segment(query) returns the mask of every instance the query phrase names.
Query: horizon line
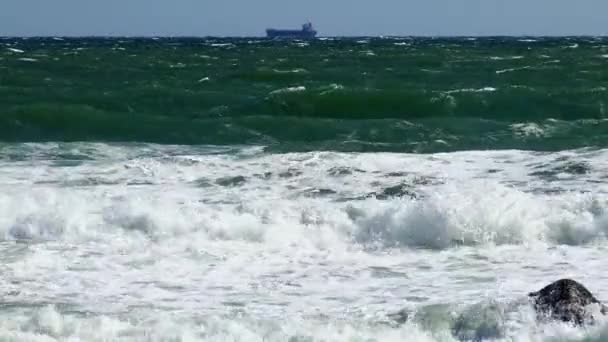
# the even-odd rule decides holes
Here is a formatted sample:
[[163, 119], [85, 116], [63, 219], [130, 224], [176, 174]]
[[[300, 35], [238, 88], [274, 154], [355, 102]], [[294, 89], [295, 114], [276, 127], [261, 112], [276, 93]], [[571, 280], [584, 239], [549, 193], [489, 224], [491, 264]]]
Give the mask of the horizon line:
[[464, 35], [445, 35], [441, 34], [435, 35], [428, 34], [412, 35], [335, 35], [319, 36], [307, 39], [272, 38], [262, 35], [168, 35], [116, 35], [112, 34], [108, 35], [99, 35], [95, 34], [91, 35], [16, 35], [0, 36], [0, 39], [29, 38], [59, 38], [63, 39], [86, 38], [178, 38], [231, 39], [249, 39], [253, 38], [257, 39], [278, 40], [315, 40], [331, 38], [519, 38], [523, 37], [530, 38], [608, 38], [608, 33], [599, 35], [587, 34], [559, 35], [544, 35], [524, 34], [518, 35], [496, 34]]

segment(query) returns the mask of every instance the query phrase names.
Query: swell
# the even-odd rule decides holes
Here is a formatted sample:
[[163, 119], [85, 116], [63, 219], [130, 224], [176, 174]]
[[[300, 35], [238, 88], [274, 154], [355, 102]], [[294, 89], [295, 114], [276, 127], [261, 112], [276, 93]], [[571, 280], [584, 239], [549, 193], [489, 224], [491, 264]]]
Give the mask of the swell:
[[322, 150], [351, 151], [379, 151], [427, 153], [476, 149], [516, 149], [550, 151], [588, 147], [608, 147], [608, 120], [600, 119], [560, 120], [551, 119], [524, 121], [501, 120], [476, 117], [437, 116], [406, 119], [397, 118], [371, 119], [318, 118], [292, 115], [286, 116], [262, 115], [191, 118], [133, 113], [119, 113], [100, 110], [86, 105], [74, 105], [68, 106], [52, 105], [24, 105], [3, 113], [0, 117], [0, 140], [7, 142], [83, 141], [144, 142], [167, 144], [262, 145], [275, 152]]
[[432, 152], [471, 149], [516, 148], [550, 150], [588, 146], [606, 146], [606, 106], [608, 95], [605, 85], [606, 41], [600, 38], [510, 39], [496, 37], [478, 40], [405, 38], [385, 39], [344, 39], [322, 40], [306, 43], [243, 39], [30, 39], [3, 39], [0, 46], [0, 141], [18, 142], [41, 141], [136, 141], [175, 144], [256, 144], [284, 150], [334, 149], [344, 151], [376, 151]]
[[604, 88], [574, 89], [533, 89], [520, 86], [465, 88], [441, 90], [409, 89], [403, 84], [403, 89], [387, 88], [351, 88], [336, 84], [313, 86], [282, 87], [278, 83], [273, 90], [252, 89], [247, 92], [224, 90], [173, 90], [168, 85], [153, 89], [146, 85], [104, 94], [91, 92], [83, 94], [77, 92], [56, 94], [43, 88], [27, 89], [17, 87], [13, 89], [0, 89], [6, 92], [23, 92], [18, 96], [8, 96], [6, 102], [0, 106], [2, 117], [28, 116], [41, 118], [45, 115], [73, 116], [78, 115], [104, 115], [121, 119], [126, 116], [161, 117], [176, 121], [226, 117], [270, 116], [279, 117], [299, 117], [329, 119], [402, 119], [475, 117], [481, 119], [511, 121], [532, 121], [550, 118], [559, 120], [596, 119], [606, 118], [606, 104], [608, 100], [608, 91]]

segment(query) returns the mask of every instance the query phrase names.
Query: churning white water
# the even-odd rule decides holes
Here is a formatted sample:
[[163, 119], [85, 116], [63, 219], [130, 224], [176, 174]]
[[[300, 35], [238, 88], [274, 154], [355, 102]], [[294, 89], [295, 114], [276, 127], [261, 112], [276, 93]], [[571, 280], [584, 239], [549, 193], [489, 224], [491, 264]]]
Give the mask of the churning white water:
[[[608, 341], [608, 324], [582, 329], [560, 324], [537, 324], [526, 295], [561, 277], [571, 277], [585, 284], [600, 300], [608, 298], [608, 263], [604, 262], [608, 246], [608, 150], [580, 150], [549, 153], [518, 151], [467, 152], [432, 154], [348, 153], [320, 152], [284, 154], [265, 153], [263, 147], [190, 147], [137, 144], [3, 144], [0, 153], [0, 341], [444, 341], [479, 340], [532, 341]], [[392, 314], [404, 309], [409, 321], [399, 325]]]

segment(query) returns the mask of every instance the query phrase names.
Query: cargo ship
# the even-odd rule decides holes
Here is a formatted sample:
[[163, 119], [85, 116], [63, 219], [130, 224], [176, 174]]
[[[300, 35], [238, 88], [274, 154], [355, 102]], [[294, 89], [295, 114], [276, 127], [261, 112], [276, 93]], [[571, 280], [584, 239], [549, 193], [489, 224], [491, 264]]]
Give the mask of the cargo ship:
[[301, 30], [290, 30], [274, 29], [270, 28], [266, 30], [267, 36], [269, 38], [278, 38], [301, 39], [311, 39], [316, 37], [317, 33], [314, 29], [311, 23], [307, 23], [303, 25]]

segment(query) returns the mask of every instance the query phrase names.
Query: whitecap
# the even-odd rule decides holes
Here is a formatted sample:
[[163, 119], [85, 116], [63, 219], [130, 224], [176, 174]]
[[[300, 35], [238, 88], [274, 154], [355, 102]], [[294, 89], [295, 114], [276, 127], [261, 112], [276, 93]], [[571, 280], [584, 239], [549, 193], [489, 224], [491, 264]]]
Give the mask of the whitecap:
[[526, 66], [522, 67], [516, 68], [511, 68], [498, 70], [494, 73], [499, 74], [500, 74], [517, 71], [522, 70], [530, 69], [533, 67], [531, 66]]
[[300, 92], [306, 91], [306, 87], [304, 86], [297, 86], [293, 87], [290, 87], [278, 89], [274, 91], [271, 92], [270, 95], [274, 95], [287, 93]]
[[235, 47], [235, 45], [231, 43], [213, 43], [211, 44], [210, 45], [210, 46], [215, 47]]
[[493, 56], [489, 58], [492, 60], [513, 60], [522, 59], [525, 57], [523, 56]]
[[538, 137], [544, 136], [546, 134], [546, 130], [537, 123], [518, 123], [510, 125], [513, 133], [520, 136], [527, 137], [531, 136]]
[[326, 88], [322, 88], [324, 89], [320, 94], [320, 95], [324, 95], [332, 93], [336, 91], [342, 90], [346, 88], [342, 85], [333, 83], [335, 84], [331, 84]]
[[274, 73], [285, 74], [293, 73], [295, 74], [304, 73], [308, 73], [308, 70], [307, 70], [303, 68], [294, 68], [296, 69], [286, 70], [272, 69]]
[[444, 92], [447, 94], [457, 93], [472, 92], [493, 92], [497, 91], [497, 88], [491, 87], [486, 87], [477, 89], [473, 88], [469, 88], [461, 89], [451, 90]]

